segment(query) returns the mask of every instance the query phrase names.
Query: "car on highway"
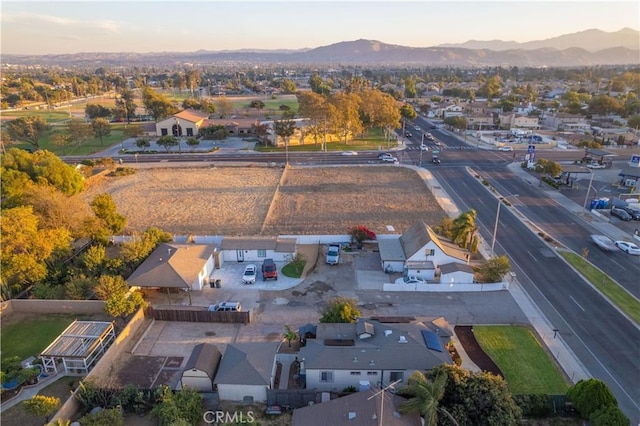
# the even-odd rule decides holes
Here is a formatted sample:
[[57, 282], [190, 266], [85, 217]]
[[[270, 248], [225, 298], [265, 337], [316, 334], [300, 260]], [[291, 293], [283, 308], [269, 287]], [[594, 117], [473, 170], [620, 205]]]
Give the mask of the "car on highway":
[[593, 161], [587, 165], [588, 168], [593, 169], [604, 169], [607, 167], [603, 164], [599, 163], [595, 161]]
[[378, 159], [380, 159], [380, 160], [384, 157], [389, 157], [393, 155], [389, 152], [380, 152], [378, 155]]
[[425, 139], [429, 140], [430, 141], [434, 141], [435, 139], [431, 133], [426, 133], [425, 135]]
[[635, 244], [631, 242], [625, 241], [615, 241], [615, 246], [626, 253], [632, 255], [640, 255], [640, 247], [639, 247]]
[[502, 146], [498, 148], [498, 151], [505, 152], [511, 152], [513, 151], [513, 147], [511, 146]]
[[420, 127], [416, 125], [415, 127], [414, 125], [414, 130], [419, 132], [420, 130], [421, 132], [421, 128]]
[[411, 138], [412, 136], [413, 135], [409, 132], [405, 132], [405, 137]]
[[431, 124], [430, 129], [433, 130], [437, 129], [437, 126], [436, 125], [432, 125]]
[[252, 264], [250, 264], [245, 267], [242, 277], [242, 283], [245, 284], [255, 284], [256, 281], [257, 269], [256, 265]]
[[425, 284], [425, 280], [423, 278], [414, 276], [404, 276], [404, 277], [397, 279], [395, 283], [398, 284]]
[[420, 150], [423, 151], [428, 151], [429, 149], [427, 145], [423, 144], [420, 145]]
[[611, 239], [606, 236], [594, 234], [589, 237], [599, 248], [605, 251], [616, 251], [617, 247]]
[[633, 220], [631, 216], [628, 212], [621, 208], [613, 207], [610, 212], [611, 216], [613, 216], [619, 218], [619, 219], [624, 221], [628, 221]]
[[345, 151], [340, 155], [347, 156], [355, 156], [359, 154], [355, 151]]
[[381, 161], [386, 162], [394, 163], [398, 163], [398, 159], [396, 157], [389, 155], [387, 156], [382, 156], [380, 159]]

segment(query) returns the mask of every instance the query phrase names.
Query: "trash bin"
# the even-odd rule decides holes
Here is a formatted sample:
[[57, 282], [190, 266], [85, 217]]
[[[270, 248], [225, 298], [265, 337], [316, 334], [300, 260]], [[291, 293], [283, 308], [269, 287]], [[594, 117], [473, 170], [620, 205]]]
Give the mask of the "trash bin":
[[209, 284], [210, 288], [214, 288], [215, 286], [215, 281], [213, 279], [209, 279]]
[[217, 279], [216, 278], [215, 283], [216, 288], [221, 288], [221, 279]]

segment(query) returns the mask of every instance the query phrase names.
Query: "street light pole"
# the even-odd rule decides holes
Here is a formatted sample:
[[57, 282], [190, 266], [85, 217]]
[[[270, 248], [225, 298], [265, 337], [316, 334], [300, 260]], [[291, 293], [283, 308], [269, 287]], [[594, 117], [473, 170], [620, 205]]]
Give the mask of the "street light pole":
[[584, 210], [584, 214], [586, 217], [587, 209], [587, 204], [588, 198], [592, 184], [594, 174], [592, 170], [588, 170], [590, 171], [590, 178], [587, 190], [585, 197], [584, 206], [583, 205]]
[[423, 145], [424, 147], [424, 136], [425, 136], [424, 132], [422, 133], [420, 150], [419, 159], [419, 167], [422, 167]]
[[502, 201], [501, 198], [498, 198], [498, 202], [496, 216], [494, 229], [493, 234], [491, 247], [491, 251], [494, 255], [495, 256], [494, 248], [496, 239], [499, 220], [500, 210], [501, 205]]

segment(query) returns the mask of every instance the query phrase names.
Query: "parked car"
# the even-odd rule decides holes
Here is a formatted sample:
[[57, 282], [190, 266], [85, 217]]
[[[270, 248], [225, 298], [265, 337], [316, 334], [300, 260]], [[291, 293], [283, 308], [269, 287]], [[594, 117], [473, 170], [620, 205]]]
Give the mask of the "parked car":
[[614, 245], [626, 253], [632, 255], [640, 255], [640, 247], [639, 247], [635, 244], [631, 242], [623, 241], [616, 241]]
[[256, 265], [250, 264], [245, 267], [242, 277], [242, 283], [245, 284], [255, 284], [257, 271]]
[[603, 235], [598, 235], [594, 234], [590, 236], [591, 240], [601, 249], [605, 251], [615, 251], [618, 249], [617, 248], [613, 241], [609, 238]]
[[213, 304], [208, 307], [208, 311], [213, 312], [241, 312], [241, 304], [238, 302], [220, 302], [222, 303]]
[[397, 280], [396, 279], [396, 284], [425, 284], [425, 280], [423, 278], [414, 276], [405, 276], [401, 278]]
[[272, 279], [277, 280], [278, 278], [278, 273], [277, 266], [274, 261], [270, 258], [266, 258], [263, 262], [262, 267], [262, 277], [264, 282], [268, 279]]
[[599, 163], [595, 161], [593, 161], [587, 165], [588, 168], [595, 169], [603, 169], [607, 167], [603, 164]]
[[640, 220], [640, 210], [636, 208], [626, 207], [619, 207], [624, 210], [631, 216], [633, 220]]
[[619, 208], [613, 207], [610, 212], [611, 216], [613, 216], [619, 218], [619, 219], [624, 221], [628, 221], [632, 220], [632, 219], [631, 215], [621, 208]]
[[391, 153], [387, 152], [380, 152], [378, 155], [378, 159], [382, 160], [383, 157], [391, 157], [392, 155]]
[[337, 265], [339, 262], [340, 249], [340, 245], [338, 244], [330, 244], [327, 250], [326, 257], [326, 263], [330, 265]]
[[498, 148], [498, 151], [505, 152], [511, 152], [513, 151], [513, 147], [511, 146], [502, 146]]

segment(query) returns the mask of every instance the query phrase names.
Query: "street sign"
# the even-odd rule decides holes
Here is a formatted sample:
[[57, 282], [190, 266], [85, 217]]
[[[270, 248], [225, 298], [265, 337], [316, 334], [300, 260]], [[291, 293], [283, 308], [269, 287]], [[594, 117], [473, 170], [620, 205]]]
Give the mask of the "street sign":
[[439, 150], [434, 150], [433, 149], [432, 154], [439, 154]]
[[630, 163], [636, 167], [638, 167], [640, 164], [640, 155], [632, 155], [631, 158]]

